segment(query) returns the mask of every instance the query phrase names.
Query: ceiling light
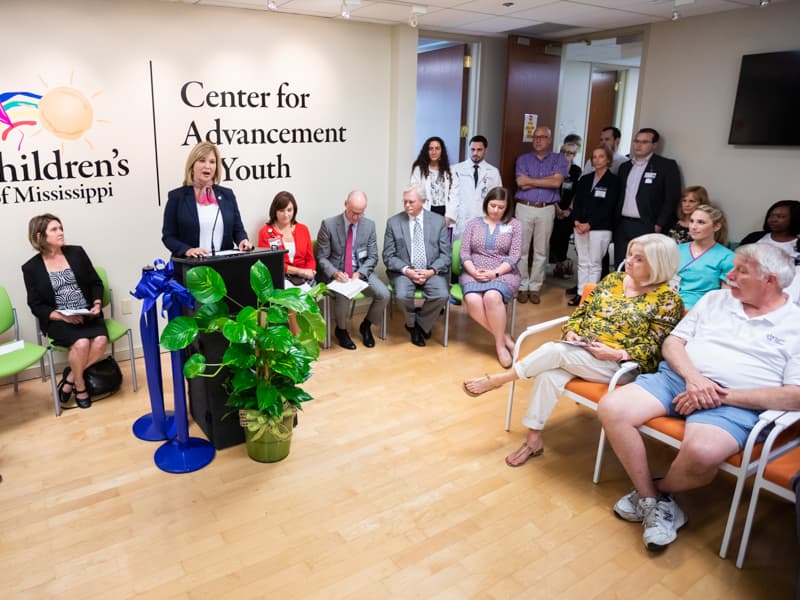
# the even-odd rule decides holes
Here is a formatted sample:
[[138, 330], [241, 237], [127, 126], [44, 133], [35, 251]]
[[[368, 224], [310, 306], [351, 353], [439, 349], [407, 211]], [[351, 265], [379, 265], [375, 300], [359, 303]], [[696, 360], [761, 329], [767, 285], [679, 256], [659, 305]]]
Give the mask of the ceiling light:
[[680, 17], [680, 13], [676, 10], [673, 10], [671, 17], [672, 22], [673, 21], [677, 21]]
[[760, 6], [763, 7], [765, 7], [769, 5], [770, 4], [770, 0], [761, 0], [760, 2]]
[[268, 10], [273, 11], [277, 11], [278, 8], [276, 3], [274, 0], [270, 0], [267, 4], [267, 6]]
[[342, 2], [341, 9], [341, 14], [342, 18], [346, 19], [350, 19], [350, 13], [346, 2]]

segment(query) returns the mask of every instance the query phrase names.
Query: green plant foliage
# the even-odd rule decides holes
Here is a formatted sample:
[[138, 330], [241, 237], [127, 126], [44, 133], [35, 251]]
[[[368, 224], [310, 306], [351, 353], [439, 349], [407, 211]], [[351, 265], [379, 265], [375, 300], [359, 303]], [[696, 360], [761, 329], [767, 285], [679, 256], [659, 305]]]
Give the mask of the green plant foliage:
[[[227, 387], [230, 391], [227, 406], [244, 412], [247, 427], [261, 435], [268, 430], [279, 436], [285, 433], [282, 420], [287, 411], [302, 409], [301, 404], [313, 398], [299, 386], [310, 378], [312, 364], [320, 355], [320, 344], [326, 336], [326, 325], [316, 302], [328, 288], [322, 283], [305, 292], [295, 287], [287, 290], [275, 289], [269, 270], [258, 260], [250, 269], [250, 282], [257, 299], [257, 305], [241, 307], [237, 314], [232, 316], [225, 301], [227, 290], [221, 276], [211, 267], [203, 266], [190, 269], [186, 275], [186, 285], [198, 304], [193, 317], [178, 317], [168, 323], [161, 335], [161, 345], [170, 351], [188, 347], [200, 333], [220, 332], [229, 343], [220, 363], [208, 363], [201, 353], [191, 353], [184, 366], [184, 374], [188, 379], [199, 376], [214, 377], [225, 367], [229, 372]], [[285, 325], [289, 309], [295, 312], [300, 332], [295, 338]]]

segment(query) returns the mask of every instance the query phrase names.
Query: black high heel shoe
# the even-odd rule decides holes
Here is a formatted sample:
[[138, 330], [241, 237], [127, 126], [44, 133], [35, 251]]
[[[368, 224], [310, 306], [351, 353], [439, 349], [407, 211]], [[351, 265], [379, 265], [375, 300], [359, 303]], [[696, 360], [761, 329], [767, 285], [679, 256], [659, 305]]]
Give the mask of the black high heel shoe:
[[[74, 383], [67, 380], [68, 375], [71, 371], [70, 367], [66, 367], [62, 375], [61, 379], [57, 385], [57, 389], [59, 397], [59, 401], [63, 404], [68, 404], [75, 389]], [[63, 389], [65, 385], [70, 385], [70, 391], [67, 392]]]
[[[91, 398], [88, 393], [86, 389], [80, 390], [74, 389], [75, 397], [76, 402], [79, 408], [84, 409], [90, 408], [92, 404]], [[85, 395], [85, 398], [80, 398], [79, 395]]]

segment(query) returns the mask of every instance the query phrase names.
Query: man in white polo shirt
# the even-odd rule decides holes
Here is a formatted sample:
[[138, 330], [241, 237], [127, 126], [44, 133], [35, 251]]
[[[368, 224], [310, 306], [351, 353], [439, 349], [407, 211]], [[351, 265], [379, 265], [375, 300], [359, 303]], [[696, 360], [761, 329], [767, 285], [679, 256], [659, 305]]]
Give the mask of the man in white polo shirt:
[[[731, 288], [710, 292], [701, 299], [665, 340], [662, 348], [663, 360], [657, 373], [638, 376], [635, 381], [604, 397], [599, 404], [599, 416], [611, 444], [633, 483], [635, 489], [615, 503], [614, 512], [620, 519], [643, 523], [643, 541], [649, 550], [662, 549], [676, 539], [677, 530], [687, 522], [686, 516], [671, 495], [704, 486], [714, 478], [721, 463], [742, 448], [761, 411], [767, 409], [800, 410], [800, 309], [783, 291], [794, 275], [793, 260], [783, 250], [760, 243], [737, 247], [732, 271], [728, 275]], [[685, 435], [677, 456], [664, 477], [654, 481], [648, 468], [646, 448], [636, 427], [660, 415], [686, 419]]]

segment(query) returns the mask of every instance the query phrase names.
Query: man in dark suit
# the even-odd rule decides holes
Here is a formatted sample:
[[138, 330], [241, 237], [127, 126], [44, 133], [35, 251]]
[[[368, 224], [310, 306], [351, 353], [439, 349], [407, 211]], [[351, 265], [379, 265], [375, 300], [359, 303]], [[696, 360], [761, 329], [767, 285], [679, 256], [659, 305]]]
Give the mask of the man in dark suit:
[[[404, 211], [389, 218], [384, 238], [383, 260], [397, 297], [402, 301], [405, 309], [406, 328], [410, 335], [412, 344], [419, 346], [425, 346], [425, 339], [429, 338], [433, 322], [449, 298], [448, 276], [451, 259], [451, 246], [445, 221], [442, 216], [423, 209], [423, 201], [419, 190], [411, 188], [403, 192]], [[414, 296], [417, 289], [421, 289], [425, 298], [423, 306], [415, 311]]]
[[645, 233], [666, 233], [676, 220], [677, 205], [681, 196], [681, 178], [677, 163], [673, 160], [653, 153], [660, 138], [658, 131], [651, 128], [643, 128], [638, 131], [634, 137], [631, 160], [621, 165], [619, 169], [620, 189], [617, 210], [617, 222], [614, 234], [615, 265], [619, 265], [625, 259], [627, 247], [630, 240]]
[[[334, 280], [344, 283], [351, 279], [362, 279], [368, 283], [365, 293], [372, 295], [372, 301], [366, 317], [362, 322], [359, 329], [364, 345], [371, 348], [375, 345], [374, 338], [371, 332], [371, 324], [382, 318], [385, 307], [389, 299], [389, 292], [385, 285], [374, 272], [378, 259], [378, 252], [375, 225], [373, 221], [363, 216], [367, 205], [367, 198], [363, 191], [351, 191], [346, 200], [344, 213], [323, 220], [317, 238], [317, 265], [319, 270], [329, 281]], [[333, 297], [335, 325], [335, 334], [340, 346], [352, 350], [356, 348], [347, 331], [351, 300], [342, 294], [335, 293]]]

